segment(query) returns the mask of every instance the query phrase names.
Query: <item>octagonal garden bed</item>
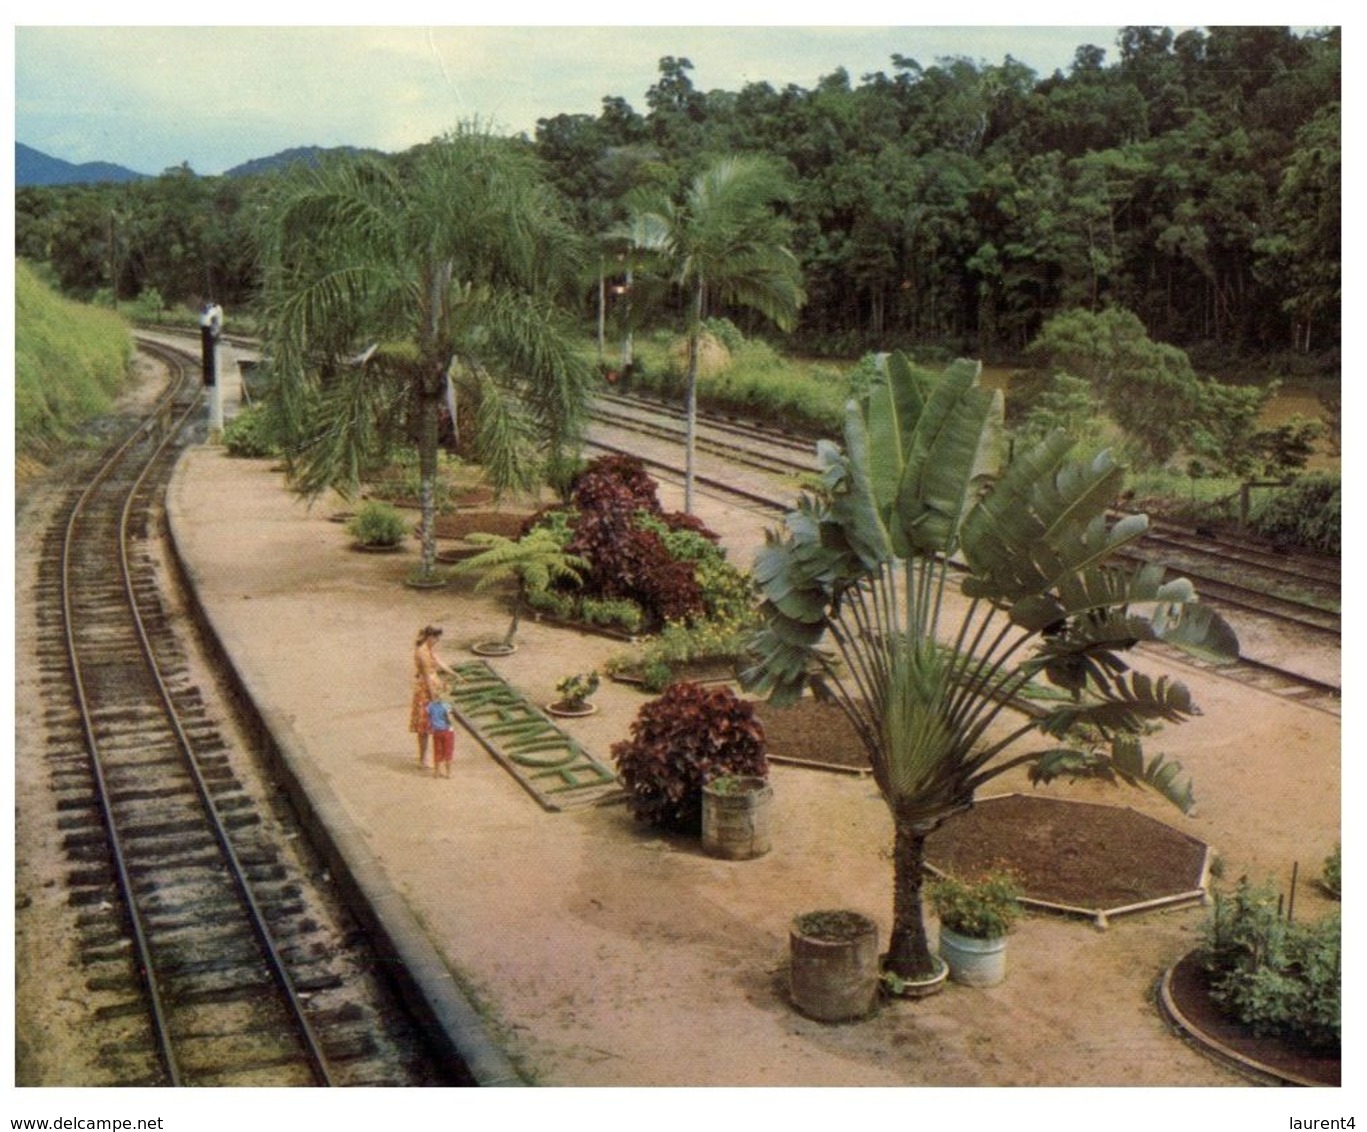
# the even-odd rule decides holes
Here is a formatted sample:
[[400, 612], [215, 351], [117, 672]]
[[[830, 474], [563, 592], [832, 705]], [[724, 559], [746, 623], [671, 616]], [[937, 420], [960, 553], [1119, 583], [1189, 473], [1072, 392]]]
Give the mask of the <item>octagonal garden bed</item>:
[[1005, 865], [1018, 875], [1028, 906], [1085, 915], [1104, 928], [1111, 917], [1125, 913], [1204, 901], [1207, 889], [1211, 852], [1205, 842], [1131, 808], [1030, 794], [1008, 794], [979, 800], [971, 810], [950, 819], [927, 840], [927, 861], [936, 872], [969, 877]]

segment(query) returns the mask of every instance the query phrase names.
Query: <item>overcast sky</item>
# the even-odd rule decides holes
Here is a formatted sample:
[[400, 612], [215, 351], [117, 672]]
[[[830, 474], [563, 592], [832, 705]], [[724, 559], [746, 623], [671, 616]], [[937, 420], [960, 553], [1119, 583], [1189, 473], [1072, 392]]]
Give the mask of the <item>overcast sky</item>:
[[[111, 161], [153, 175], [184, 161], [205, 176], [293, 146], [351, 144], [394, 152], [427, 140], [476, 115], [504, 132], [533, 131], [537, 119], [563, 112], [597, 114], [604, 95], [620, 95], [641, 113], [662, 55], [688, 57], [696, 88], [737, 90], [752, 80], [809, 87], [843, 65], [856, 83], [864, 73], [892, 70], [890, 56], [897, 52], [929, 65], [950, 54], [998, 64], [1009, 54], [1044, 76], [1069, 66], [1077, 46], [1094, 43], [1115, 59], [1116, 26], [688, 26], [623, 26], [605, 9], [597, 26], [545, 26], [518, 21], [516, 7], [486, 9], [525, 26], [268, 27], [44, 26], [61, 22], [61, 9], [47, 7], [14, 30], [15, 139], [68, 162]], [[743, 18], [745, 6], [723, 7], [718, 22]], [[368, 14], [403, 15], [398, 8], [371, 5]], [[183, 9], [164, 13], [167, 25], [183, 21]], [[595, 13], [581, 5], [572, 10], [576, 20]], [[262, 24], [278, 17], [284, 9], [270, 7]], [[675, 4], [670, 13], [705, 11]], [[876, 10], [865, 3], [856, 10], [861, 18]], [[223, 8], [240, 17], [240, 4]]]

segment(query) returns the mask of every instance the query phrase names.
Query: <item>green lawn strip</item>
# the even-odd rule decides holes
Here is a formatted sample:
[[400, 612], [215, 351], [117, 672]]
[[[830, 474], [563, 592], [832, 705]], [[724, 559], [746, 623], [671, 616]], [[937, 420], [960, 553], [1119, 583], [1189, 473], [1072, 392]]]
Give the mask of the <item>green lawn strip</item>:
[[455, 666], [459, 679], [450, 692], [450, 700], [461, 723], [546, 811], [556, 812], [570, 807], [593, 804], [621, 790], [616, 775], [555, 725], [543, 712], [497, 675], [485, 661], [471, 661]]

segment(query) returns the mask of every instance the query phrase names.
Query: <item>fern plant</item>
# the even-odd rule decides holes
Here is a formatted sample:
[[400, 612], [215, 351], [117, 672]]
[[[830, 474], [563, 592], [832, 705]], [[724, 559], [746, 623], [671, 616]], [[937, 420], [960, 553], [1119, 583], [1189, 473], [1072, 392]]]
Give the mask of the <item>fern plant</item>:
[[483, 532], [470, 534], [469, 541], [487, 548], [453, 567], [451, 577], [476, 576], [476, 593], [510, 581], [516, 581], [518, 588], [513, 604], [512, 620], [501, 644], [512, 646], [519, 625], [521, 604], [527, 594], [545, 594], [555, 585], [579, 585], [588, 564], [581, 558], [566, 551], [554, 532], [541, 528], [534, 528], [518, 540]]

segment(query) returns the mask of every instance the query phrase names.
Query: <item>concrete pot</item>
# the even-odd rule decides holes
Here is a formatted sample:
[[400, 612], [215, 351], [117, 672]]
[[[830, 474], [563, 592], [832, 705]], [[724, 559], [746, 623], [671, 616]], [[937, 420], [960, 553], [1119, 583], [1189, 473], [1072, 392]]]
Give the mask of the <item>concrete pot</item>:
[[770, 816], [773, 791], [767, 780], [756, 776], [735, 776], [716, 780], [704, 785], [702, 795], [702, 843], [705, 852], [714, 857], [739, 860], [757, 858], [771, 849]]
[[879, 980], [878, 928], [875, 922], [862, 914], [846, 910], [807, 913], [796, 917], [790, 926], [791, 996], [795, 1007], [806, 1016], [822, 1022], [850, 1021], [865, 1017], [872, 1012], [877, 999]]

